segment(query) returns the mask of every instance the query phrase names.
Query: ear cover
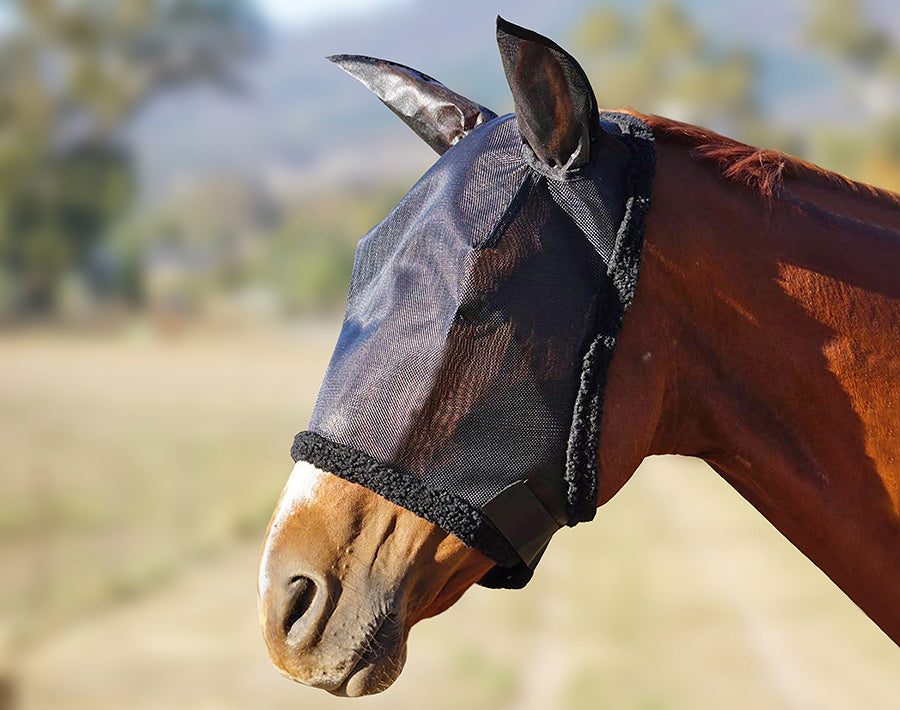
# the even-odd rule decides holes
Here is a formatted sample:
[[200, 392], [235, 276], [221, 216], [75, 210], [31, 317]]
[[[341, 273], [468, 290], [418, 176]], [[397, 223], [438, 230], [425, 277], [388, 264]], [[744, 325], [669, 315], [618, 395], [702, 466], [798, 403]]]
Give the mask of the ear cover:
[[497, 39], [505, 73], [514, 99], [519, 130], [538, 159], [545, 165], [555, 169], [568, 170], [584, 165], [590, 160], [591, 140], [601, 135], [597, 102], [589, 82], [583, 70], [573, 57], [551, 40], [537, 33], [511, 23], [497, 16]]
[[341, 54], [327, 57], [367, 87], [439, 154], [443, 153], [477, 126], [496, 117], [494, 112], [454, 92], [431, 77], [406, 66], [385, 60], [362, 56]]

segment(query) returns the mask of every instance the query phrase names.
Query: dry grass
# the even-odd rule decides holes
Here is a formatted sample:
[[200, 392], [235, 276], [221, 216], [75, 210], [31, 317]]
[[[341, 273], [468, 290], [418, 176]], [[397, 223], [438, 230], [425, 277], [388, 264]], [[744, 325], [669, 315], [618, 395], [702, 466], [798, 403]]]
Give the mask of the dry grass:
[[0, 607], [26, 637], [38, 636], [87, 611], [138, 592], [169, 577], [187, 561], [216, 550], [239, 535], [259, 536], [291, 464], [289, 452], [293, 434], [306, 425], [323, 367], [334, 343], [335, 329], [320, 327], [299, 332], [238, 338], [190, 338], [163, 343], [138, 333], [126, 338], [84, 340], [50, 336], [6, 337], [0, 346], [0, 451], [4, 452], [0, 482], [0, 551], [7, 573], [0, 577]]

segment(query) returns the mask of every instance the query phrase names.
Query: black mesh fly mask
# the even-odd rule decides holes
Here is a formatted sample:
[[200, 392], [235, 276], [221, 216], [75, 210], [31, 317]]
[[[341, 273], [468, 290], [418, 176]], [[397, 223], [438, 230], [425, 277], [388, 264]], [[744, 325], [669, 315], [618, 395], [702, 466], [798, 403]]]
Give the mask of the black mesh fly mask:
[[517, 113], [499, 117], [413, 69], [381, 60], [345, 55], [331, 58], [364, 83], [442, 155], [393, 210], [362, 239], [357, 250], [343, 326], [308, 428], [296, 436], [292, 456], [365, 487], [443, 528], [496, 561], [497, 566], [480, 581], [486, 586], [523, 587], [555, 530], [593, 518], [596, 506], [596, 456], [605, 377], [625, 310], [633, 298], [654, 164], [652, 141], [647, 125], [628, 113], [599, 113], [588, 80], [574, 59], [548, 39], [498, 19], [498, 40]]

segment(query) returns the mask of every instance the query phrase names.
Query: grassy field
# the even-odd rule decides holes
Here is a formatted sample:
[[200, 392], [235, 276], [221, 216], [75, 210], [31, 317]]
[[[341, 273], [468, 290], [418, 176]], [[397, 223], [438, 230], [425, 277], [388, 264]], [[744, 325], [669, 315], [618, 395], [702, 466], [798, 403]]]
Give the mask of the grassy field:
[[0, 483], [0, 600], [5, 624], [28, 642], [18, 659], [25, 708], [325, 708], [336, 706], [474, 708], [895, 708], [900, 694], [900, 651], [822, 575], [709, 469], [687, 459], [653, 458], [591, 524], [559, 532], [529, 588], [516, 592], [473, 589], [455, 608], [413, 630], [407, 669], [388, 694], [359, 702], [341, 701], [285, 681], [270, 667], [256, 624], [254, 585], [257, 549], [271, 508], [290, 467], [288, 448], [293, 434], [305, 425], [336, 332], [326, 326], [277, 334], [156, 341], [143, 335], [90, 340], [35, 336], [6, 338], [0, 347], [0, 442], [4, 467]]
[[0, 579], [0, 609], [16, 637], [37, 637], [85, 613], [163, 582], [188, 561], [213, 552], [240, 536], [258, 538], [291, 464], [289, 452], [293, 434], [307, 423], [323, 367], [336, 337], [333, 327], [311, 327], [300, 332], [226, 338], [193, 337], [161, 342], [138, 330], [127, 337], [85, 340], [51, 336], [5, 337], [0, 344], [0, 451], [4, 452], [0, 482], [0, 552], [6, 572]]

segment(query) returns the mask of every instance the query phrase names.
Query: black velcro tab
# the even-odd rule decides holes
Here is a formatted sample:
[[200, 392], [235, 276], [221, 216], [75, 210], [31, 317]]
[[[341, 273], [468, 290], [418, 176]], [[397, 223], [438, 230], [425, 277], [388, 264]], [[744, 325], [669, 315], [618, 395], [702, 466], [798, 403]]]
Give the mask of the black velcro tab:
[[531, 490], [526, 481], [517, 481], [504, 489], [482, 507], [485, 515], [516, 551], [526, 565], [533, 567], [532, 563], [537, 561], [552, 536], [561, 526]]

